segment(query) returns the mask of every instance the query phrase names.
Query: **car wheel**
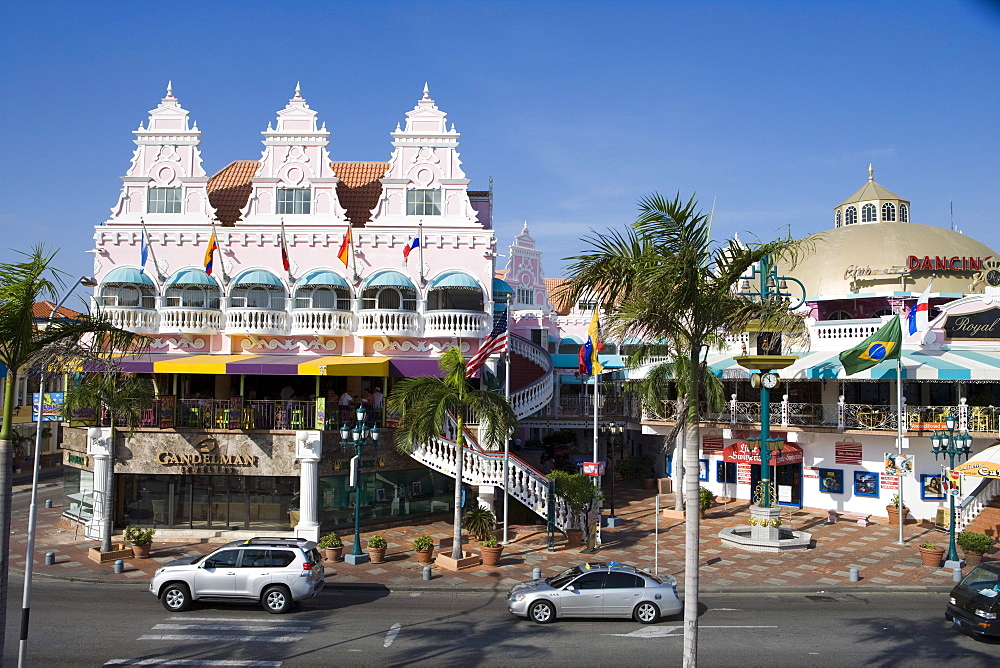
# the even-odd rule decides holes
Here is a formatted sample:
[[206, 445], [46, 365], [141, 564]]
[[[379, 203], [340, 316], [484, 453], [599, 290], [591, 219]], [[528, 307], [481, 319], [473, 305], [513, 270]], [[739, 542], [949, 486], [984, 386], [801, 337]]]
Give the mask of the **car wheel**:
[[634, 610], [633, 614], [633, 618], [643, 624], [651, 624], [657, 622], [660, 617], [660, 612], [657, 606], [653, 603], [645, 601], [638, 604]]
[[528, 615], [531, 620], [540, 624], [552, 623], [556, 618], [554, 606], [550, 603], [546, 601], [537, 601], [531, 605], [528, 611]]
[[293, 603], [289, 592], [285, 587], [272, 585], [265, 589], [262, 595], [262, 606], [269, 612], [273, 614], [279, 614], [287, 612], [291, 607]]
[[181, 612], [189, 609], [192, 604], [191, 594], [188, 585], [181, 583], [173, 583], [168, 585], [163, 591], [161, 595], [161, 600], [165, 609], [172, 612]]

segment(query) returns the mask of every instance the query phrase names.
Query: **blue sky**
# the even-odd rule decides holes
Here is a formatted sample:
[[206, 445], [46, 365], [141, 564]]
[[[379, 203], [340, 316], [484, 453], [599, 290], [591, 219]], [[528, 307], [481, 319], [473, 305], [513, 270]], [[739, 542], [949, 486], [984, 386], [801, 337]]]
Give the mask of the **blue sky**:
[[920, 2], [267, 2], [142, 3], [13, 1], [6, 3], [1, 31], [0, 110], [5, 126], [0, 138], [2, 261], [40, 241], [60, 247], [57, 265], [72, 274], [90, 273], [93, 226], [107, 219], [132, 153], [131, 133], [162, 97], [167, 80], [202, 131], [204, 166], [210, 175], [234, 159], [258, 159], [262, 131], [301, 81], [303, 94], [332, 133], [330, 155], [339, 160], [388, 160], [391, 150], [389, 134], [418, 99], [424, 82], [462, 135], [461, 156], [473, 189], [485, 189], [494, 178], [495, 223], [503, 250], [526, 220], [544, 252], [545, 273], [558, 276], [565, 256], [581, 251], [581, 232], [626, 224], [635, 218], [637, 199], [654, 191], [697, 196], [707, 211], [716, 200], [715, 237], [749, 233], [765, 240], [789, 231], [796, 237], [832, 226], [832, 209], [865, 182], [870, 161], [878, 182], [912, 202], [912, 222], [949, 226], [949, 201], [953, 201], [955, 227], [995, 248], [1000, 196], [1000, 53], [1000, 10], [979, 0]]

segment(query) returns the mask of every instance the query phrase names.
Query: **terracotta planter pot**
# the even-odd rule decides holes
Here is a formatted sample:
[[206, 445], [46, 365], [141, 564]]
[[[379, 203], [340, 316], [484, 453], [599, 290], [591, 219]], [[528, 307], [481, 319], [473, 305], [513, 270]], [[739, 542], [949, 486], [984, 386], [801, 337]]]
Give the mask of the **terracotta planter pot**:
[[583, 546], [583, 530], [571, 529], [567, 531], [567, 546], [571, 548]]
[[379, 564], [385, 562], [385, 556], [387, 548], [374, 548], [368, 547], [367, 550], [371, 563]]
[[142, 545], [133, 545], [132, 549], [135, 557], [140, 558], [148, 558], [150, 554], [151, 548], [151, 543], [147, 543]]
[[641, 480], [641, 485], [643, 489], [657, 489], [657, 478], [645, 478]]
[[418, 550], [414, 552], [416, 556], [418, 564], [431, 564], [433, 561], [434, 552], [433, 548], [426, 550]]
[[333, 548], [326, 548], [324, 549], [327, 561], [333, 562], [337, 562], [342, 561], [343, 557], [343, 546], [339, 547]]
[[497, 566], [499, 562], [503, 548], [502, 546], [494, 547], [480, 547], [482, 561], [482, 565], [487, 566]]
[[976, 566], [981, 564], [983, 560], [983, 555], [968, 552], [964, 552], [964, 559], [967, 566]]
[[922, 560], [924, 566], [932, 566], [936, 568], [941, 566], [945, 552], [945, 548], [929, 549], [918, 547]]
[[[888, 505], [886, 507], [890, 525], [894, 526], [898, 526], [900, 522], [900, 512], [899, 508], [893, 505]], [[904, 519], [904, 523], [909, 512], [908, 508], [904, 506], [902, 516]]]

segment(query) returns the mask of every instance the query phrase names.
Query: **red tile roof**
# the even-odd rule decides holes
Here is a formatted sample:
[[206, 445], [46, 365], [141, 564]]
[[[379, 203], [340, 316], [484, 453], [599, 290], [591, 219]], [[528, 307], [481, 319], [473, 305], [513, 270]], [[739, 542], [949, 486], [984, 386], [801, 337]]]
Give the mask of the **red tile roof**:
[[[32, 306], [32, 314], [35, 319], [48, 319], [52, 313], [53, 308], [57, 305], [53, 302], [45, 300], [36, 302]], [[80, 317], [82, 313], [61, 306], [55, 316], [59, 318], [74, 319]]]
[[210, 178], [207, 186], [210, 203], [216, 208], [218, 220], [225, 226], [233, 226], [240, 218], [240, 210], [245, 206], [252, 191], [250, 180], [256, 173], [261, 165], [257, 160], [239, 160], [232, 162]]
[[559, 289], [566, 281], [561, 278], [544, 278], [546, 289], [550, 300], [558, 315], [568, 315], [572, 307], [572, 303], [568, 303], [564, 300], [559, 299], [558, 294]]
[[339, 161], [330, 163], [332, 168], [340, 180], [337, 189], [338, 198], [353, 226], [362, 226], [370, 221], [371, 211], [377, 204], [382, 191], [380, 180], [389, 168], [389, 162]]

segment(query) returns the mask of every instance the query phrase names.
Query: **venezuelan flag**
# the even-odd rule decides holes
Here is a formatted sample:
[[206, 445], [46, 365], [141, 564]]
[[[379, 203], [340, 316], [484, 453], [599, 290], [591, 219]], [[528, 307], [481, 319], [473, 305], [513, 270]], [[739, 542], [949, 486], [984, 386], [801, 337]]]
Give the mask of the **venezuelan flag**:
[[206, 274], [212, 275], [214, 257], [214, 253], [218, 248], [215, 232], [213, 230], [204, 257], [204, 267]]

